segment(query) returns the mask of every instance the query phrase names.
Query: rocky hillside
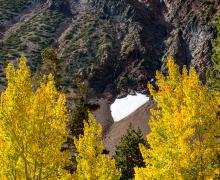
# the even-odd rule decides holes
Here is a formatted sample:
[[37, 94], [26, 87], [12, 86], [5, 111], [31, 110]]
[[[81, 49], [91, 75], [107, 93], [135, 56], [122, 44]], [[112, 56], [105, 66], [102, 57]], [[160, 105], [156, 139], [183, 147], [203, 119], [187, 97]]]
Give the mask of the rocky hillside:
[[26, 54], [33, 71], [39, 69], [41, 62], [40, 52], [47, 47], [54, 47], [58, 49], [63, 63], [63, 86], [69, 93], [74, 86], [74, 79], [78, 78], [87, 79], [94, 95], [107, 97], [111, 99], [118, 95], [122, 95], [136, 91], [141, 91], [146, 92], [146, 82], [152, 79], [155, 75], [155, 71], [161, 68], [164, 70], [165, 58], [167, 54], [174, 54], [179, 65], [195, 65], [203, 78], [205, 68], [210, 65], [210, 40], [215, 35], [215, 31], [213, 27], [213, 21], [220, 4], [219, 0], [179, 0], [175, 1], [169, 0], [46, 0], [0, 0], [0, 70], [0, 82], [1, 86], [5, 86], [4, 67], [9, 62], [14, 62], [23, 51]]

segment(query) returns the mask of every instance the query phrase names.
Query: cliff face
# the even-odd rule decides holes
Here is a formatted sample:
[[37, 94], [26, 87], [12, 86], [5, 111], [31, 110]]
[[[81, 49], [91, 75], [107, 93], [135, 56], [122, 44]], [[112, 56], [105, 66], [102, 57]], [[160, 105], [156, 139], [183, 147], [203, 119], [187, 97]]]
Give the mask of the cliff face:
[[179, 65], [187, 65], [188, 68], [191, 65], [195, 66], [200, 73], [203, 80], [204, 80], [204, 73], [207, 67], [211, 65], [210, 63], [211, 51], [211, 39], [215, 36], [213, 25], [213, 21], [217, 11], [219, 8], [220, 1], [206, 1], [202, 0], [194, 1], [195, 0], [183, 1], [179, 0], [174, 3], [170, 0], [164, 0], [166, 8], [166, 12], [164, 14], [166, 21], [171, 25], [171, 30], [165, 42], [166, 46], [166, 54], [173, 54], [176, 60]]
[[26, 0], [0, 0], [0, 14], [4, 14], [0, 19], [0, 57], [1, 55], [0, 82], [1, 86], [5, 84], [5, 80], [3, 68], [7, 63], [15, 60], [22, 51], [26, 53], [33, 71], [39, 69], [41, 63], [40, 52], [46, 47], [53, 47], [58, 48], [63, 62], [63, 87], [69, 92], [74, 86], [74, 79], [80, 78], [88, 81], [91, 88], [91, 93], [96, 96], [103, 96], [111, 99], [118, 95], [124, 95], [135, 91], [146, 92], [146, 83], [154, 77], [155, 71], [161, 69], [167, 71], [164, 67], [167, 54], [173, 55], [179, 65], [196, 66], [203, 79], [206, 67], [210, 65], [211, 45], [210, 41], [214, 36], [215, 32], [213, 26], [213, 21], [220, 3], [218, 0], [178, 0], [174, 1], [170, 0], [64, 0], [38, 0], [34, 1]]

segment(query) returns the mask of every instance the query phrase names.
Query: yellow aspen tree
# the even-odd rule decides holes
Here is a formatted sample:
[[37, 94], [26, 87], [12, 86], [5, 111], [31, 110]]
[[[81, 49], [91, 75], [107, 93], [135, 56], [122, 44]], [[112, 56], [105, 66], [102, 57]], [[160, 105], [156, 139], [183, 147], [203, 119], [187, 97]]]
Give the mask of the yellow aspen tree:
[[35, 180], [48, 179], [55, 180], [65, 176], [67, 172], [63, 170], [65, 163], [68, 163], [69, 157], [67, 152], [61, 152], [61, 145], [66, 139], [67, 134], [66, 127], [67, 117], [65, 96], [57, 91], [52, 76], [48, 76], [46, 84], [42, 82], [39, 88], [34, 92], [32, 86], [30, 70], [26, 64], [26, 58], [22, 56], [19, 63], [19, 68], [15, 69], [13, 65], [9, 64], [6, 70], [6, 76], [8, 80], [8, 84], [6, 90], [1, 93], [0, 106], [0, 179], [5, 180], [21, 180], [25, 179], [30, 180]]
[[75, 139], [75, 143], [78, 153], [76, 158], [77, 162], [77, 169], [75, 175], [74, 175], [76, 180], [119, 180], [121, 175], [121, 171], [116, 168], [115, 161], [114, 159], [109, 159], [111, 158], [107, 155], [103, 154], [102, 134], [102, 130], [100, 124], [98, 124], [90, 112], [88, 123], [84, 122], [84, 135], [79, 135], [79, 139]]
[[145, 162], [146, 167], [142, 168], [135, 168], [135, 180], [156, 179], [175, 179], [182, 179], [187, 180], [213, 178], [219, 169], [215, 165], [215, 161], [220, 148], [220, 144], [216, 142], [220, 132], [220, 120], [217, 114], [219, 110], [219, 101], [220, 99], [219, 92], [210, 92], [207, 86], [201, 83], [195, 69], [192, 67], [188, 73], [186, 67], [183, 68], [181, 74], [172, 57], [168, 57], [167, 65], [168, 69], [168, 76], [165, 76], [158, 71], [156, 76], [159, 89], [156, 92], [150, 84], [149, 87], [151, 93], [157, 105], [158, 109], [152, 110], [152, 115], [149, 123], [151, 131], [147, 136], [147, 140], [151, 146], [150, 150], [140, 144], [141, 151]]

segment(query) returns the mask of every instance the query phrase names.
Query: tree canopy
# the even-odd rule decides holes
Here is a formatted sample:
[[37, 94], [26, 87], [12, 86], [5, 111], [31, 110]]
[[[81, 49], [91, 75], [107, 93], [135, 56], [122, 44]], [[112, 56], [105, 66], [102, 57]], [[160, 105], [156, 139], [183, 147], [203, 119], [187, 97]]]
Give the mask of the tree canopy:
[[202, 84], [199, 79], [199, 76], [193, 66], [188, 73], [186, 67], [184, 67], [181, 74], [178, 67], [174, 62], [173, 58], [169, 57], [167, 62], [168, 72], [168, 77], [159, 72], [156, 74], [158, 88], [160, 89], [156, 92], [150, 84], [149, 87], [151, 93], [159, 109], [151, 110], [152, 114], [149, 124], [152, 131], [147, 135], [147, 139], [152, 149], [148, 149], [142, 145], [140, 147], [145, 163], [146, 167], [142, 168], [135, 168], [135, 179], [139, 180], [150, 179], [202, 179], [213, 178], [220, 168], [215, 163], [220, 148], [220, 144], [216, 142], [220, 134], [220, 120], [218, 115], [220, 100], [219, 92], [210, 91], [207, 86]]
[[66, 127], [66, 123], [68, 118], [66, 114], [66, 102], [64, 94], [59, 93], [56, 88], [52, 76], [49, 76], [46, 81], [41, 83], [40, 87], [36, 91], [33, 91], [33, 87], [30, 70], [26, 64], [26, 59], [23, 55], [20, 59], [18, 70], [11, 64], [9, 64], [6, 70], [6, 76], [8, 80], [7, 88], [1, 93], [0, 104], [0, 174], [1, 179], [5, 180], [20, 179], [61, 179], [58, 177], [65, 177], [67, 172], [62, 169], [69, 160], [68, 152], [61, 152], [61, 145], [66, 139], [67, 132]]
[[117, 169], [115, 164], [115, 160], [110, 158], [108, 155], [103, 154], [102, 133], [102, 129], [100, 124], [98, 124], [90, 112], [88, 122], [84, 121], [84, 135], [79, 135], [79, 139], [75, 138], [75, 145], [77, 149], [78, 153], [76, 158], [77, 162], [77, 169], [75, 175], [74, 173], [74, 178], [77, 180], [119, 180], [121, 175], [121, 171]]

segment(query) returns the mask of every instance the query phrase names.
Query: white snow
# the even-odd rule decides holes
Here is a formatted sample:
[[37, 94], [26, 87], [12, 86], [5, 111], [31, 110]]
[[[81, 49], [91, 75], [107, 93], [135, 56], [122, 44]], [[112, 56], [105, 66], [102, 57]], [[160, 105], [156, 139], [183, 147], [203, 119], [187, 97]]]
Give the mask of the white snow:
[[118, 99], [117, 98], [113, 104], [112, 104], [110, 108], [111, 108], [112, 118], [113, 116], [114, 121], [119, 121], [121, 120], [132, 113], [148, 101], [149, 101], [149, 97], [146, 96], [146, 95], [138, 93], [135, 94], [137, 95], [129, 95], [124, 98]]

